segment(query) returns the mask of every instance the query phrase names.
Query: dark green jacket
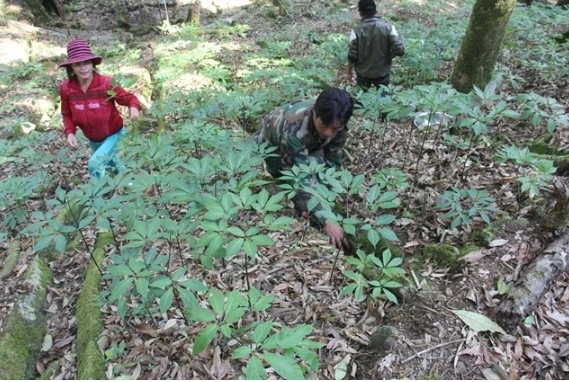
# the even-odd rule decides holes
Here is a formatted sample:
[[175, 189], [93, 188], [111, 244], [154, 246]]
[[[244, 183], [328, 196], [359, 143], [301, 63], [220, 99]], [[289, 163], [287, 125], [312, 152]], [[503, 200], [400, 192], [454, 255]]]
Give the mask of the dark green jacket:
[[349, 61], [353, 63], [356, 72], [359, 76], [370, 79], [377, 79], [389, 75], [391, 70], [391, 65], [393, 57], [398, 56], [402, 56], [405, 52], [403, 43], [396, 30], [392, 24], [383, 21], [378, 17], [364, 18], [358, 26], [352, 30], [350, 37], [348, 56]]

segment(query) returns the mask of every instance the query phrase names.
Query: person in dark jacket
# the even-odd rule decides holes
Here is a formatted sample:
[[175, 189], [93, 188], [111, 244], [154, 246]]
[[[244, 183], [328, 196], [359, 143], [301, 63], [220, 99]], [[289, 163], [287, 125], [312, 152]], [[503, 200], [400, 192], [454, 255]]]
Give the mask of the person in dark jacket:
[[90, 175], [97, 178], [103, 177], [108, 166], [117, 172], [125, 168], [117, 155], [117, 141], [126, 132], [123, 124], [123, 120], [115, 104], [129, 107], [130, 117], [133, 121], [138, 118], [141, 108], [140, 103], [136, 96], [117, 85], [112, 84], [112, 78], [98, 74], [95, 70], [97, 65], [101, 64], [102, 58], [93, 54], [87, 41], [78, 39], [70, 42], [67, 47], [67, 60], [58, 66], [66, 68], [68, 77], [60, 86], [61, 110], [66, 137], [68, 146], [75, 150], [79, 146], [75, 134], [78, 126], [82, 131], [94, 152], [88, 163], [88, 167]]
[[[391, 66], [393, 57], [404, 55], [405, 51], [403, 43], [394, 26], [378, 17], [374, 0], [360, 0], [358, 4], [359, 13], [362, 19], [360, 24], [352, 30], [349, 38], [348, 63], [348, 79], [358, 85], [367, 89], [371, 86], [389, 85]], [[354, 69], [356, 75], [354, 80]]]

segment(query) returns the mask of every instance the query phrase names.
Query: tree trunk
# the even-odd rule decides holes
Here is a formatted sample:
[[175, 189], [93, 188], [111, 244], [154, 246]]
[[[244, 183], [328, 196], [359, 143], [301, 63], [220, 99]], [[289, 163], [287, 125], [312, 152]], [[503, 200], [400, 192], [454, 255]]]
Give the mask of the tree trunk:
[[452, 86], [459, 91], [466, 93], [472, 90], [473, 85], [483, 89], [491, 79], [494, 66], [498, 58], [508, 22], [516, 4], [516, 0], [477, 0], [474, 6], [468, 27], [462, 42], [459, 54], [450, 79]]
[[66, 15], [68, 13], [60, 0], [25, 0], [25, 2], [35, 18], [43, 21], [47, 21], [51, 19], [51, 15], [62, 16]]
[[200, 25], [201, 2], [201, 1], [202, 0], [195, 0], [195, 1], [190, 7], [188, 11], [187, 20], [187, 22], [190, 22], [196, 25]]

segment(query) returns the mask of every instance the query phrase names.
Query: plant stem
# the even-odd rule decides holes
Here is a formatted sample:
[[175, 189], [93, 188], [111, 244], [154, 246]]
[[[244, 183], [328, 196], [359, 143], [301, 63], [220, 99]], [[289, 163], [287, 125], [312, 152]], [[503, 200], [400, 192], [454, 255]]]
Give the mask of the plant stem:
[[475, 135], [474, 131], [473, 130], [469, 144], [463, 164], [463, 168], [461, 178], [463, 186], [466, 180], [467, 174], [466, 164], [468, 160], [468, 156], [472, 148], [473, 143]]
[[[384, 128], [382, 133], [381, 136], [380, 151], [383, 152], [383, 147], [385, 142], [385, 138], [387, 129], [387, 122], [385, 119], [383, 126]], [[383, 167], [383, 160], [384, 156], [382, 155], [380, 158], [380, 164], [379, 169], [380, 171]], [[378, 118], [376, 119], [381, 120], [382, 111], [380, 109], [379, 111]], [[374, 126], [375, 124], [375, 119], [374, 121]]]
[[[249, 275], [248, 274], [249, 270], [248, 261], [248, 257], [249, 257], [247, 253], [245, 253], [245, 276], [246, 280], [247, 290], [249, 292], [251, 288], [250, 285]], [[249, 300], [250, 308], [252, 308], [252, 307]]]
[[116, 250], [120, 253], [120, 248], [117, 237], [112, 227], [110, 220], [106, 219], [109, 221], [109, 224], [111, 232], [115, 246]]
[[[93, 252], [91, 248], [88, 244], [85, 236], [83, 233], [82, 229], [79, 229], [79, 223], [68, 200], [67, 201], [67, 197], [65, 201], [69, 209], [72, 218], [79, 232], [83, 242], [86, 248], [87, 249], [91, 259], [95, 265], [101, 276], [102, 275], [103, 275], [101, 268], [97, 262], [93, 255]], [[103, 279], [105, 286], [109, 289], [111, 288], [107, 282], [107, 280]]]
[[330, 276], [330, 284], [328, 285], [332, 285], [333, 279], [333, 274], [335, 271], [336, 265], [341, 249], [337, 249], [339, 250], [336, 252], [335, 260], [334, 261], [332, 270]]
[[177, 290], [173, 287], [173, 291], [175, 300], [177, 305], [181, 312], [187, 327], [191, 326], [187, 318], [179, 298], [179, 294]]

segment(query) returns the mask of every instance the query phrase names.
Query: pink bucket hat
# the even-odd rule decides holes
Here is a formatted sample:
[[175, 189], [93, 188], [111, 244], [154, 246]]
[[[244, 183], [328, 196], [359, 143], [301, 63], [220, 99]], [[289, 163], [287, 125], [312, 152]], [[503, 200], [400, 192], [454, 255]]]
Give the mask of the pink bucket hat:
[[81, 39], [77, 39], [69, 42], [67, 46], [67, 59], [68, 60], [58, 65], [62, 67], [70, 65], [74, 63], [90, 60], [93, 60], [93, 65], [99, 65], [102, 61], [102, 57], [93, 55], [90, 47], [87, 41]]

